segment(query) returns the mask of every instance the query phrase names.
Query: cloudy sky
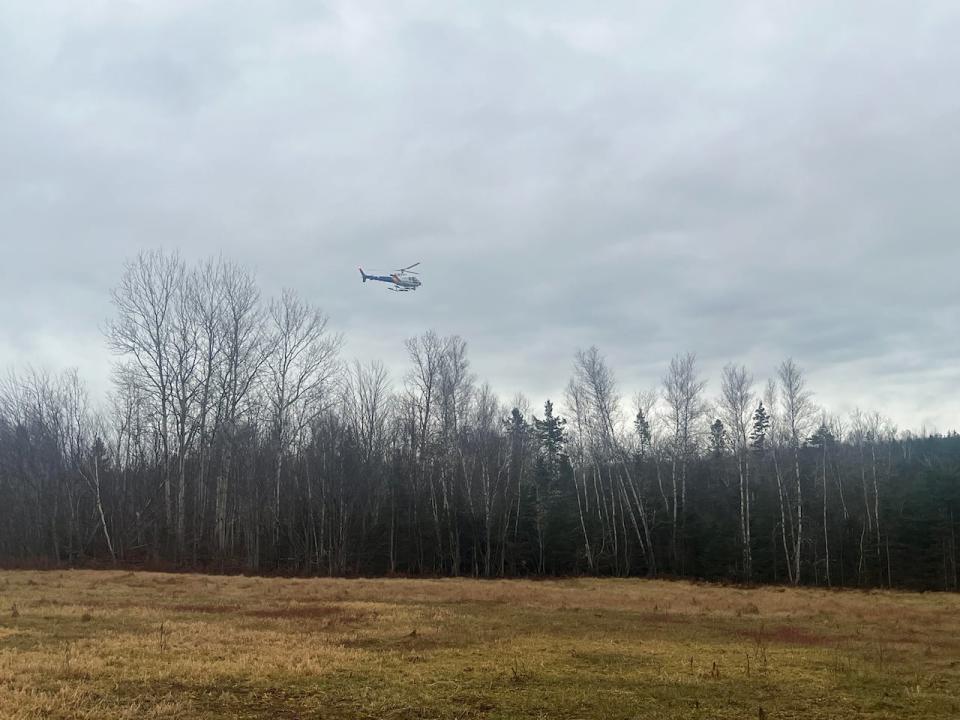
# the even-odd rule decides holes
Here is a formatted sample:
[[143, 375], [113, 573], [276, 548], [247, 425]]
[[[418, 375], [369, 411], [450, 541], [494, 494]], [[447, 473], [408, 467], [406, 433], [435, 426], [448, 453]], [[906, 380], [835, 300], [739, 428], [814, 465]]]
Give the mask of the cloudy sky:
[[[507, 398], [520, 390], [538, 404], [565, 385], [575, 348], [597, 344], [614, 366], [625, 394], [657, 384], [672, 354], [694, 350], [715, 394], [723, 364], [742, 361], [763, 379], [788, 355], [806, 369], [817, 400], [835, 411], [878, 408], [904, 426], [960, 427], [960, 7], [954, 2], [460, 2], [187, 1], [65, 3], [30, 0], [0, 7], [0, 365], [78, 366], [95, 390], [107, 388], [110, 361], [100, 328], [110, 315], [109, 293], [125, 259], [147, 248], [177, 249], [190, 260], [220, 253], [253, 268], [267, 294], [289, 286], [323, 307], [346, 338], [348, 356], [380, 357], [400, 375], [404, 367], [402, 339], [431, 328], [468, 339], [474, 371]], [[424, 287], [403, 296], [361, 281], [356, 266], [386, 270], [421, 260]]]

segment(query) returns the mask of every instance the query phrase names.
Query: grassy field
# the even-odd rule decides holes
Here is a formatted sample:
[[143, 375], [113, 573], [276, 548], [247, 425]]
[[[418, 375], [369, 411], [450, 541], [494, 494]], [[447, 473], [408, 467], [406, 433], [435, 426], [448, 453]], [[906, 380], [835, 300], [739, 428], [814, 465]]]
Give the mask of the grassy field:
[[0, 718], [819, 718], [960, 718], [960, 597], [942, 594], [729, 588], [688, 583], [604, 579], [544, 581], [278, 579], [102, 571], [0, 572]]

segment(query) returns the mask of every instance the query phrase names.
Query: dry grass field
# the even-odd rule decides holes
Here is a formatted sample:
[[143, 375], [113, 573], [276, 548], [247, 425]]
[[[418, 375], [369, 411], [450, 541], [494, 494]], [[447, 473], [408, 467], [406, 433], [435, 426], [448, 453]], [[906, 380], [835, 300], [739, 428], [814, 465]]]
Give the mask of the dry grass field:
[[732, 588], [676, 582], [605, 579], [542, 581], [274, 579], [109, 571], [0, 572], [0, 718], [842, 718], [960, 718], [960, 597], [942, 594]]

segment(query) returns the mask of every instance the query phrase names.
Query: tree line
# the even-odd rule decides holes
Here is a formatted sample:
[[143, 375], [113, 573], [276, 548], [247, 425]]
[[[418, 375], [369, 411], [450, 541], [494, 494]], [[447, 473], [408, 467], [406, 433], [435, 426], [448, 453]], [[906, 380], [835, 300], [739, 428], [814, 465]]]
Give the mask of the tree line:
[[406, 340], [409, 369], [395, 380], [378, 361], [347, 361], [324, 313], [291, 291], [265, 301], [250, 271], [219, 258], [190, 267], [176, 255], [150, 251], [128, 262], [112, 295], [114, 313], [104, 332], [116, 359], [113, 389], [105, 402], [92, 403], [78, 372], [10, 371], [0, 384], [0, 558], [2, 562], [51, 566], [98, 563], [236, 571], [345, 575], [393, 574], [495, 576], [584, 574], [661, 576], [837, 586], [957, 589], [957, 520], [960, 515], [960, 436], [903, 432], [878, 413], [831, 414], [816, 404], [802, 369], [787, 358], [762, 385], [745, 367], [731, 363], [721, 372], [719, 392], [712, 396], [692, 354], [677, 355], [666, 368], [659, 387], [625, 400], [610, 365], [596, 347], [576, 352], [560, 410], [549, 400], [535, 409], [521, 396], [506, 404], [471, 372], [465, 340], [429, 332]]

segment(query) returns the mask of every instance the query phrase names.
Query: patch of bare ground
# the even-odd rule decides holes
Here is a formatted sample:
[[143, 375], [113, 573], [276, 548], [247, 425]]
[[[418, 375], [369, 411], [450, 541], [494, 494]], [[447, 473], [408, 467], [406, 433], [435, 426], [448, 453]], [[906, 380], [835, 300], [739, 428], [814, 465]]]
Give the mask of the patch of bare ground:
[[835, 647], [840, 642], [848, 640], [851, 636], [840, 636], [823, 634], [795, 626], [782, 625], [772, 628], [764, 628], [745, 634], [745, 637], [753, 641], [812, 647]]
[[171, 606], [171, 610], [178, 613], [218, 614], [235, 614], [241, 610], [241, 606], [237, 605], [194, 604], [179, 604]]
[[243, 611], [245, 615], [258, 618], [282, 620], [319, 620], [324, 621], [328, 624], [350, 625], [374, 619], [375, 614], [368, 611], [360, 611], [344, 607], [332, 605], [292, 605], [283, 607], [270, 607]]

